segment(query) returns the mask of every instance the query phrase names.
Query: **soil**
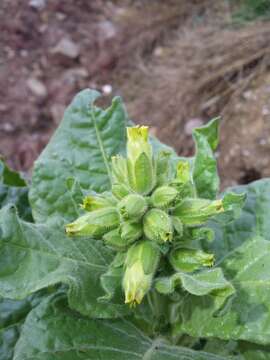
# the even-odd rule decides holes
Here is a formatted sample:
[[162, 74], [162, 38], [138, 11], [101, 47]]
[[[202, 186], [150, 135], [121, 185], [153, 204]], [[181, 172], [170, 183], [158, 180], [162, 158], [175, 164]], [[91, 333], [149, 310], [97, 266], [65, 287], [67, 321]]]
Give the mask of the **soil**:
[[[135, 0], [108, 1], [96, 0], [58, 1], [50, 0], [0, 0], [0, 152], [15, 169], [27, 172], [31, 171], [33, 162], [44, 147], [60, 121], [66, 106], [80, 89], [91, 87], [103, 92], [108, 101], [115, 95], [123, 95], [131, 118], [138, 123], [146, 123], [152, 125], [152, 132], [168, 144], [174, 146], [181, 155], [190, 156], [193, 152], [191, 133], [192, 128], [205, 122], [212, 116], [223, 115], [221, 141], [218, 156], [223, 187], [246, 182], [270, 175], [270, 107], [269, 103], [270, 89], [270, 74], [267, 67], [250, 82], [225, 109], [220, 106], [209, 112], [197, 106], [196, 98], [192, 97], [190, 101], [179, 103], [179, 86], [189, 75], [184, 66], [169, 60], [160, 67], [160, 59], [167, 56], [171, 59], [178, 58], [177, 46], [188, 33], [196, 31], [197, 38], [205, 36], [203, 29], [209, 26], [217, 37], [229, 20], [231, 13], [226, 1], [219, 2], [195, 0], [185, 2], [178, 0], [158, 1]], [[163, 101], [168, 85], [170, 97]], [[197, 57], [196, 66], [204, 60]], [[178, 78], [177, 84], [167, 79]], [[193, 82], [190, 86], [196, 89], [197, 84]]]

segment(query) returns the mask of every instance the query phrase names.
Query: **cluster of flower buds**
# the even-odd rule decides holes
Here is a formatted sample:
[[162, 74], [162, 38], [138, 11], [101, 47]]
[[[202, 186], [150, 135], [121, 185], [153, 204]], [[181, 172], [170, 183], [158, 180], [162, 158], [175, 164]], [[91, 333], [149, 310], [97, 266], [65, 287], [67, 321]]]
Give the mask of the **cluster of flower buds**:
[[148, 127], [127, 127], [127, 158], [118, 155], [112, 158], [112, 177], [113, 181], [111, 192], [95, 195], [90, 195], [85, 198], [82, 206], [86, 213], [75, 221], [65, 226], [67, 234], [89, 236], [102, 239], [107, 246], [124, 255], [123, 267], [124, 273], [122, 284], [125, 295], [125, 302], [132, 305], [140, 303], [147, 292], [151, 289], [161, 258], [165, 259], [173, 271], [180, 271], [191, 272], [203, 267], [213, 266], [214, 259], [212, 254], [208, 254], [186, 242], [187, 237], [192, 239], [192, 230], [199, 230], [199, 226], [205, 223], [208, 219], [225, 210], [223, 200], [210, 200], [198, 198], [193, 180], [189, 160], [180, 160], [175, 169], [170, 158], [170, 152], [162, 150], [155, 158], [148, 136]]

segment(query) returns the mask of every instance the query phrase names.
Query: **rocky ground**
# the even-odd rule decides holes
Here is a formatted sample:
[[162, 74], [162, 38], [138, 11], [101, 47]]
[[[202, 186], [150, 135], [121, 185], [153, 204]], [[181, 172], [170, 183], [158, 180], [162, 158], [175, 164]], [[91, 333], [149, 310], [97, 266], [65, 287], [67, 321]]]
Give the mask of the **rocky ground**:
[[0, 8], [0, 151], [14, 168], [29, 172], [35, 159], [45, 145], [60, 121], [65, 107], [77, 91], [86, 87], [97, 88], [109, 101], [113, 95], [122, 95], [125, 99], [130, 116], [135, 122], [150, 124], [154, 133], [167, 143], [173, 146], [183, 155], [191, 155], [193, 151], [191, 132], [193, 127], [202, 124], [212, 117], [222, 115], [222, 139], [218, 155], [223, 186], [247, 182], [270, 174], [270, 93], [269, 52], [270, 36], [269, 23], [248, 26], [248, 30], [236, 28], [231, 23], [232, 10], [225, 1], [216, 2], [204, 0], [181, 1], [177, 0], [160, 1], [132, 0], [105, 1], [99, 0], [58, 1], [48, 0], [1, 0]]

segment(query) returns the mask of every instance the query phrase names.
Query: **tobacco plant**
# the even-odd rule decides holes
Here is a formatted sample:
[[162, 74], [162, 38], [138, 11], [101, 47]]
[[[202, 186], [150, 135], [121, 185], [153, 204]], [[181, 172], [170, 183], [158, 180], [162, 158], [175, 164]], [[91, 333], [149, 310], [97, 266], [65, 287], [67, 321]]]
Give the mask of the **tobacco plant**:
[[215, 151], [218, 145], [218, 118], [194, 130], [195, 154], [192, 158], [179, 158], [172, 149], [150, 136], [148, 127], [134, 125], [128, 117], [121, 99], [116, 97], [106, 111], [94, 105], [100, 93], [85, 89], [76, 96], [66, 111], [62, 122], [49, 143], [35, 163], [31, 183], [7, 167], [4, 161], [0, 161], [0, 296], [0, 360], [84, 360], [89, 359], [116, 360], [142, 360], [193, 359], [199, 360], [246, 359], [269, 359], [270, 327], [270, 244], [269, 239], [270, 181], [265, 179], [243, 186], [234, 187], [220, 194]]

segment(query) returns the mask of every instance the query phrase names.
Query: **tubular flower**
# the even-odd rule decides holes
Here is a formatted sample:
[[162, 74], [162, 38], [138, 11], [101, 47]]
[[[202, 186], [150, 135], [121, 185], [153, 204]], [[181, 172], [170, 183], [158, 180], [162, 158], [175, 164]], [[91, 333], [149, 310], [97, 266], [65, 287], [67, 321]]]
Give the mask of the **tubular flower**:
[[108, 208], [103, 208], [98, 210], [87, 213], [76, 220], [72, 223], [66, 225], [66, 233], [69, 235], [96, 236], [99, 236], [104, 234], [110, 230], [118, 226], [120, 219], [119, 214], [115, 208], [111, 207], [106, 207]]
[[133, 306], [137, 304], [140, 304], [144, 296], [149, 290], [151, 288], [152, 280], [158, 264], [159, 258], [159, 253], [157, 249], [148, 241], [142, 241], [142, 242], [131, 247], [128, 252], [125, 264], [125, 271], [123, 279], [123, 286], [125, 293], [125, 302]]
[[152, 148], [148, 140], [148, 127], [143, 126], [141, 127], [127, 128], [128, 141], [127, 144], [127, 151], [128, 157], [127, 162], [128, 178], [131, 189], [141, 194], [147, 195], [153, 188], [155, 184], [155, 175], [153, 163], [153, 159]]

